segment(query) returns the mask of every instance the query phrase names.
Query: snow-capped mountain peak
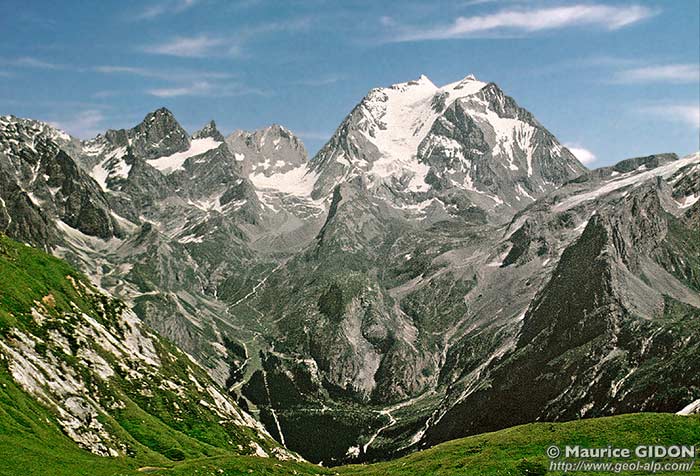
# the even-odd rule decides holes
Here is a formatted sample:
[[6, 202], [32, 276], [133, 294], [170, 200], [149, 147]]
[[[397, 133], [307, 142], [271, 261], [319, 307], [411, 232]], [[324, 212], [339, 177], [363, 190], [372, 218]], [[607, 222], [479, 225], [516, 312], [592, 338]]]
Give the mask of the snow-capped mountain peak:
[[389, 88], [373, 90], [362, 103], [365, 114], [365, 120], [360, 129], [365, 135], [378, 149], [380, 156], [372, 165], [370, 174], [381, 179], [406, 175], [412, 176], [407, 189], [413, 191], [425, 191], [428, 187], [424, 180], [429, 168], [417, 160], [418, 147], [430, 130], [434, 122], [451, 103], [458, 99], [478, 92], [487, 84], [469, 78], [440, 87], [435, 86], [431, 80], [422, 75], [419, 79], [394, 85]]
[[395, 191], [411, 193], [455, 189], [476, 193], [475, 200], [479, 202], [488, 197], [486, 208], [504, 205], [519, 208], [555, 186], [580, 174], [584, 169], [568, 151], [525, 110], [519, 107], [494, 84], [481, 81], [471, 74], [462, 79], [439, 87], [423, 74], [417, 79], [371, 90], [346, 118], [331, 139], [312, 161], [312, 166], [319, 176], [314, 192], [316, 197], [325, 196], [338, 184], [361, 175], [377, 186], [389, 186]]
[[428, 191], [429, 186], [424, 182], [430, 168], [417, 159], [419, 146], [429, 132], [435, 121], [451, 103], [460, 98], [479, 92], [487, 84], [471, 78], [467, 78], [441, 87], [436, 86], [427, 76], [422, 75], [417, 79], [392, 85], [388, 87], [372, 89], [341, 125], [332, 139], [319, 153], [313, 163], [316, 170], [342, 168], [331, 173], [336, 177], [332, 179], [322, 177], [316, 192], [325, 195], [335, 184], [359, 173], [365, 173], [375, 181], [399, 180], [406, 190], [414, 192]]
[[407, 81], [406, 82], [396, 83], [392, 85], [388, 88], [375, 88], [378, 89], [391, 89], [396, 90], [405, 91], [409, 89], [414, 89], [422, 88], [428, 90], [434, 90], [438, 88], [426, 75], [422, 74], [416, 79]]

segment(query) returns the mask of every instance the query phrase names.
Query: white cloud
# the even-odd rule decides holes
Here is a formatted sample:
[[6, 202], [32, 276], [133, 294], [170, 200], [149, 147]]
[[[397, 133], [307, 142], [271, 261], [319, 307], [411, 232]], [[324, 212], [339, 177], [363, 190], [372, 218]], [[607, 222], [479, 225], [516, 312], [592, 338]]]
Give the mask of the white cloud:
[[148, 91], [149, 94], [154, 96], [167, 98], [172, 97], [200, 95], [206, 94], [212, 92], [212, 87], [210, 83], [203, 81], [184, 86], [177, 86], [152, 89]]
[[264, 23], [240, 29], [235, 35], [225, 36], [214, 36], [203, 34], [188, 37], [182, 36], [174, 37], [162, 43], [144, 47], [143, 51], [149, 53], [183, 57], [239, 56], [243, 56], [243, 45], [256, 37], [277, 32], [293, 32], [308, 29], [311, 23], [311, 17], [302, 17]]
[[700, 82], [700, 64], [668, 64], [666, 65], [653, 65], [628, 69], [617, 72], [613, 78], [613, 82], [626, 83], [653, 82], [690, 83], [696, 83]]
[[92, 137], [101, 132], [102, 128], [101, 126], [105, 118], [101, 111], [97, 110], [85, 110], [79, 112], [74, 116], [63, 120], [55, 121], [51, 121], [50, 124], [57, 128], [65, 131], [72, 135], [82, 139]]
[[693, 128], [700, 129], [700, 105], [694, 104], [687, 104], [683, 105], [679, 104], [671, 104], [667, 105], [651, 106], [642, 108], [639, 112], [652, 114], [662, 119], [673, 122], [678, 122], [683, 123]]
[[497, 0], [468, 0], [463, 3], [463, 6], [471, 6], [492, 3]]
[[397, 42], [408, 41], [453, 39], [486, 36], [501, 33], [527, 33], [581, 26], [598, 26], [612, 31], [632, 24], [653, 16], [656, 12], [647, 7], [639, 5], [619, 6], [596, 4], [575, 4], [565, 6], [531, 9], [512, 9], [484, 15], [456, 18], [452, 23], [428, 28], [405, 27], [396, 29], [394, 36], [389, 40]]
[[135, 16], [135, 20], [143, 20], [155, 18], [164, 14], [168, 10], [164, 4], [158, 4], [156, 5], [152, 5], [147, 7]]
[[[110, 75], [128, 75], [163, 80], [165, 85], [148, 89], [146, 93], [153, 96], [167, 98], [186, 96], [235, 96], [249, 94], [268, 95], [265, 91], [249, 88], [239, 82], [230, 82], [238, 75], [234, 73], [202, 70], [198, 69], [157, 69], [119, 65], [104, 65], [95, 67], [91, 70], [100, 73]], [[116, 91], [100, 91], [94, 97], [107, 97], [120, 94]]]
[[124, 66], [116, 66], [108, 65], [106, 66], [96, 66], [94, 69], [96, 72], [108, 74], [123, 73], [127, 74], [131, 74], [141, 76], [149, 76], [148, 70], [143, 68]]
[[147, 68], [118, 65], [102, 65], [92, 68], [95, 72], [112, 75], [116, 74], [120, 74], [138, 76], [148, 78], [164, 79], [170, 81], [184, 81], [198, 79], [223, 79], [236, 77], [233, 73], [228, 73], [195, 69], [151, 69]]
[[303, 17], [291, 18], [280, 21], [272, 21], [255, 25], [242, 29], [238, 34], [245, 37], [249, 37], [265, 33], [282, 32], [286, 31], [291, 32], [308, 29], [312, 23], [312, 18], [308, 16], [301, 16]]
[[150, 53], [174, 56], [183, 57], [202, 57], [212, 55], [212, 49], [221, 48], [225, 45], [226, 41], [222, 38], [212, 37], [205, 35], [190, 37], [175, 37], [166, 42], [145, 48], [146, 52]]
[[596, 155], [588, 149], [582, 147], [577, 144], [564, 144], [567, 148], [582, 164], [587, 165], [592, 163], [596, 161], [597, 159]]
[[167, 14], [175, 14], [183, 12], [191, 8], [197, 4], [200, 0], [178, 0], [176, 1], [166, 1], [148, 6], [140, 12], [134, 17], [137, 20], [149, 20]]
[[482, 5], [486, 4], [499, 3], [503, 4], [504, 3], [520, 3], [524, 4], [529, 2], [531, 0], [466, 0], [460, 5], [463, 7], [470, 7]]
[[148, 89], [147, 93], [153, 96], [164, 98], [169, 98], [187, 96], [202, 96], [219, 97], [250, 95], [268, 95], [269, 93], [259, 89], [251, 88], [239, 83], [226, 83], [203, 81], [197, 81], [192, 83], [161, 88]]
[[328, 75], [315, 78], [311, 78], [295, 81], [295, 84], [313, 87], [324, 86], [336, 83], [345, 80], [347, 76], [340, 74], [332, 74]]
[[394, 26], [396, 25], [396, 21], [390, 16], [381, 16], [379, 20], [382, 25], [388, 27]]
[[13, 59], [6, 59], [0, 60], [0, 64], [11, 66], [31, 68], [39, 69], [54, 70], [65, 69], [65, 65], [50, 62], [33, 57], [26, 56]]

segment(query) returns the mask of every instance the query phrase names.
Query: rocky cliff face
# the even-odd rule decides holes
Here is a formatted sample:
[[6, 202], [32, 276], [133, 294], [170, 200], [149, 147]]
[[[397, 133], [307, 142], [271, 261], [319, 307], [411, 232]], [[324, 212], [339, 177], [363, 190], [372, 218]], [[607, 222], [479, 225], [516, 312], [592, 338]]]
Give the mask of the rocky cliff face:
[[33, 244], [48, 248], [54, 245], [56, 222], [75, 228], [88, 235], [104, 239], [108, 239], [119, 234], [119, 227], [111, 213], [107, 199], [92, 178], [78, 166], [62, 147], [70, 144], [70, 137], [46, 124], [36, 121], [19, 119], [12, 116], [3, 116], [0, 120], [0, 140], [1, 148], [0, 175], [3, 185], [0, 191], [0, 197], [7, 216], [4, 231]]
[[419, 147], [419, 159], [432, 167], [426, 178], [436, 190], [459, 188], [487, 196], [498, 205], [507, 206], [516, 210], [560, 186], [567, 181], [580, 175], [585, 169], [566, 148], [562, 147], [552, 135], [537, 122], [529, 112], [519, 107], [512, 98], [508, 97], [495, 84], [490, 83], [474, 94], [454, 101], [434, 124], [430, 131]]
[[180, 152], [186, 151], [190, 145], [190, 139], [187, 133], [178, 123], [170, 111], [163, 107], [153, 112], [148, 114], [141, 123], [127, 133], [127, 139], [134, 152], [134, 154], [147, 160], [171, 155]]
[[262, 175], [266, 177], [280, 173], [284, 173], [299, 167], [305, 166], [308, 160], [308, 156], [303, 143], [286, 128], [279, 125], [273, 125], [263, 129], [251, 132], [245, 131], [236, 131], [229, 135], [225, 140], [230, 150], [233, 151], [241, 165], [245, 175]]

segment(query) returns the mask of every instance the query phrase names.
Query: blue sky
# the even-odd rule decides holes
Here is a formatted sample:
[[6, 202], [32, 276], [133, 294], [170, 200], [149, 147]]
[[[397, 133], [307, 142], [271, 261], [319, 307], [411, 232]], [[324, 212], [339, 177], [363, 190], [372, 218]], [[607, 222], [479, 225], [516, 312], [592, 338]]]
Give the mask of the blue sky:
[[325, 142], [344, 117], [369, 89], [428, 75], [439, 86], [473, 73], [481, 80], [495, 82], [559, 138], [596, 167], [629, 157], [667, 151], [686, 154], [700, 149], [700, 3], [696, 0], [657, 1], [515, 0], [396, 1], [252, 0], [178, 0], [73, 2], [0, 0], [2, 40], [0, 47], [0, 113], [51, 121], [82, 139], [107, 129], [134, 126], [147, 112], [163, 105], [171, 109], [184, 127], [192, 132], [212, 118], [225, 135], [235, 129], [254, 129], [273, 123], [283, 124], [301, 136], [312, 154]]

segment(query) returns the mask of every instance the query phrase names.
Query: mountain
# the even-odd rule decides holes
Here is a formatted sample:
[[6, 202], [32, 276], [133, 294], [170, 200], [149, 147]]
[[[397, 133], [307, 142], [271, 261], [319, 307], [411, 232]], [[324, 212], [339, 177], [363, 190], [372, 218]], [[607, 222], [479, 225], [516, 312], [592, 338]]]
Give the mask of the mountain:
[[5, 116], [0, 123], [0, 228], [13, 238], [51, 251], [84, 271], [95, 284], [125, 302], [143, 323], [190, 355], [237, 404], [260, 421], [275, 440], [311, 461], [335, 464], [383, 459], [458, 437], [539, 420], [556, 421], [637, 411], [676, 411], [697, 400], [693, 319], [700, 310], [698, 241], [700, 156], [665, 154], [629, 159], [610, 167], [587, 171], [547, 129], [496, 86], [469, 77], [438, 88], [424, 75], [416, 80], [370, 91], [346, 117], [325, 146], [310, 160], [301, 141], [282, 125], [223, 135], [212, 121], [190, 137], [166, 108], [152, 112], [133, 128], [107, 132], [82, 143], [40, 122]]
[[585, 169], [529, 112], [521, 108], [494, 84], [481, 82], [472, 76], [438, 88], [425, 75], [416, 80], [372, 90], [351, 112], [313, 162], [313, 170], [319, 175], [314, 190], [315, 195], [327, 193], [337, 184], [355, 176], [364, 176], [376, 187], [386, 187], [416, 198], [421, 210], [433, 201], [450, 215], [474, 205], [490, 212], [503, 209], [516, 210], [582, 173]]
[[[261, 368], [242, 387], [242, 394], [257, 406], [268, 409], [260, 415], [269, 428], [281, 428], [285, 443], [313, 460], [369, 458], [388, 449], [381, 444], [388, 440], [394, 450], [407, 445], [447, 390], [440, 378], [451, 343], [469, 328], [484, 320], [483, 309], [470, 310], [464, 296], [482, 285], [500, 308], [514, 292], [512, 279], [480, 284], [475, 272], [467, 274], [465, 265], [452, 265], [455, 259], [475, 253], [474, 266], [483, 262], [503, 221], [535, 199], [518, 195], [521, 186], [530, 188], [534, 197], [580, 175], [585, 170], [537, 121], [494, 87], [471, 78], [437, 89], [426, 77], [370, 92], [343, 122], [334, 135], [310, 163], [302, 177], [314, 179], [311, 198], [332, 196], [325, 222], [314, 240], [270, 275], [252, 296], [231, 298], [233, 315], [265, 321], [274, 347], [264, 353]], [[309, 441], [306, 427], [331, 428], [337, 437], [321, 448]], [[501, 319], [509, 319], [534, 296], [516, 295]], [[416, 429], [400, 428], [392, 435], [396, 412], [402, 412]], [[485, 347], [474, 359], [487, 359], [492, 347]], [[279, 390], [267, 393], [260, 382], [265, 381]], [[532, 127], [532, 138], [521, 137], [520, 131]], [[457, 180], [457, 162], [464, 165], [464, 174]], [[436, 146], [453, 140], [453, 151]], [[499, 183], [488, 179], [490, 172], [503, 177]], [[484, 158], [472, 151], [480, 147], [487, 153]], [[489, 336], [491, 346], [503, 335]], [[368, 406], [374, 411], [359, 413], [357, 409]], [[495, 144], [511, 145], [498, 152]], [[511, 132], [499, 129], [507, 121]]]
[[[4, 230], [33, 244], [47, 248], [52, 238], [58, 234], [57, 225], [63, 224], [95, 237], [109, 239], [119, 234], [118, 224], [112, 215], [106, 198], [87, 173], [80, 169], [63, 148], [71, 142], [68, 135], [48, 125], [35, 121], [18, 119], [12, 116], [2, 116], [0, 120], [0, 142], [3, 146], [0, 164], [0, 195]], [[45, 215], [53, 216], [58, 222], [47, 222]]]
[[143, 325], [125, 305], [92, 286], [84, 276], [62, 261], [0, 235], [0, 389], [0, 453], [3, 457], [3, 474], [43, 474], [49, 467], [52, 475], [139, 474], [161, 470], [174, 474], [246, 474], [252, 471], [268, 474], [428, 474], [490, 474], [508, 468], [521, 472], [524, 460], [537, 467], [547, 465], [544, 450], [554, 439], [572, 444], [612, 444], [622, 447], [637, 443], [640, 433], [660, 444], [688, 443], [698, 436], [698, 416], [640, 414], [559, 424], [537, 423], [451, 442], [390, 462], [328, 469], [298, 461], [297, 456], [279, 447], [253, 418], [244, 412], [187, 356]]
[[[605, 440], [621, 446], [629, 445], [640, 431], [658, 443], [677, 443], [698, 432], [698, 418], [667, 415], [635, 415], [558, 425], [535, 424], [453, 442], [393, 462], [326, 469], [296, 461], [297, 457], [278, 447], [254, 420], [239, 409], [188, 357], [143, 326], [123, 304], [93, 287], [84, 276], [62, 261], [0, 235], [0, 281], [3, 291], [0, 303], [0, 413], [3, 468], [9, 474], [44, 472], [50, 467], [52, 474], [89, 475], [138, 474], [166, 469], [174, 474], [237, 474], [261, 471], [267, 474], [421, 474], [437, 466], [446, 474], [481, 474], [506, 467], [521, 471], [526, 460], [532, 468], [544, 466], [544, 449], [556, 434], [556, 440], [591, 444], [604, 434], [614, 433], [616, 440]], [[482, 454], [485, 447], [490, 449], [487, 461]]]
[[308, 160], [308, 155], [302, 142], [287, 129], [279, 125], [274, 125], [253, 132], [243, 131], [235, 131], [224, 139], [230, 150], [234, 151], [238, 154], [237, 158], [243, 166], [246, 176], [260, 176], [269, 177], [275, 174], [282, 174], [306, 165]]
[[226, 137], [226, 144], [239, 162], [242, 174], [252, 183], [261, 202], [267, 222], [263, 230], [257, 230], [251, 240], [256, 251], [265, 253], [269, 250], [296, 251], [313, 238], [321, 227], [330, 197], [312, 199], [313, 175], [309, 173], [309, 162], [307, 152], [301, 140], [285, 127], [278, 125], [273, 125], [254, 132], [236, 131]]
[[[700, 313], [700, 251], [693, 203], [700, 185], [696, 179], [688, 190], [688, 178], [697, 176], [699, 154], [686, 158], [652, 157], [634, 160], [635, 169], [628, 169], [629, 162], [616, 165], [606, 181], [587, 176], [561, 188], [555, 197], [523, 212], [511, 237], [513, 247], [503, 263], [509, 267], [526, 265], [532, 261], [550, 261], [551, 249], [560, 249], [558, 261], [547, 280], [523, 314], [517, 338], [495, 359], [479, 371], [479, 379], [451, 397], [451, 408], [437, 412], [424, 438], [428, 442], [440, 441], [462, 434], [485, 431], [516, 422], [567, 419], [641, 411], [675, 411], [698, 398], [696, 388], [699, 375], [694, 369], [696, 321]], [[547, 239], [546, 231], [556, 227], [578, 231], [574, 239], [562, 247]], [[495, 394], [509, 397], [495, 401]], [[543, 248], [545, 253], [532, 253]]]

